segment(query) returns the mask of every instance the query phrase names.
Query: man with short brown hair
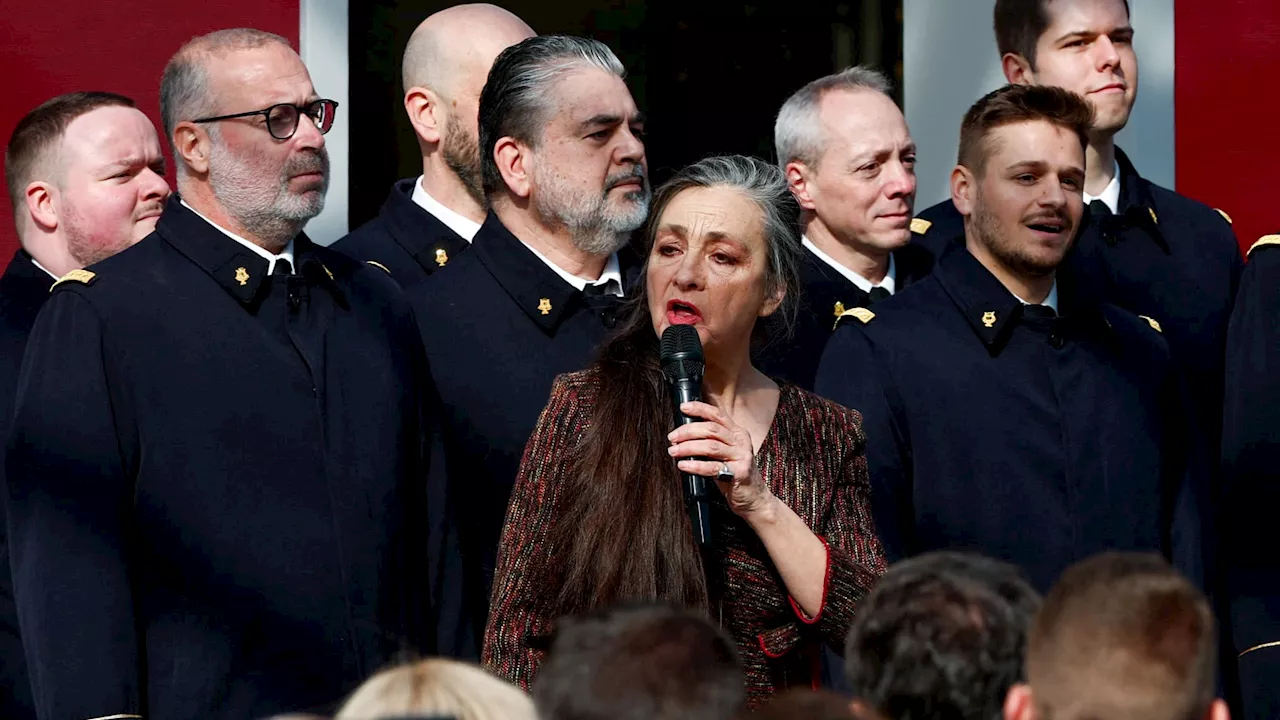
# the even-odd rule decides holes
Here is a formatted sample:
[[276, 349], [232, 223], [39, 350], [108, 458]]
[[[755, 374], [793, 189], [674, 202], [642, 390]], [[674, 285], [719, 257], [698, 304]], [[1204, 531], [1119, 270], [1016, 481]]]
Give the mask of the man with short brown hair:
[[[20, 244], [0, 280], [0, 437], [7, 437], [22, 358], [37, 315], [59, 277], [102, 260], [134, 244], [153, 229], [169, 193], [158, 136], [149, 119], [127, 97], [107, 92], [74, 92], [52, 98], [27, 113], [13, 130], [5, 154], [6, 179]], [[18, 720], [34, 716], [12, 590], [3, 517], [0, 512], [0, 659], [0, 717]]]
[[864, 413], [873, 514], [889, 561], [943, 548], [972, 550], [1019, 565], [1042, 591], [1071, 563], [1108, 548], [1153, 550], [1172, 556], [1176, 537], [1189, 549], [1199, 548], [1198, 524], [1177, 525], [1172, 514], [1191, 477], [1186, 452], [1185, 406], [1159, 323], [1098, 301], [1057, 277], [1083, 218], [1084, 154], [1093, 111], [1081, 98], [1060, 88], [1010, 85], [982, 97], [964, 116], [958, 162], [951, 175], [952, 200], [964, 217], [963, 234], [953, 239], [928, 278], [867, 312], [842, 320], [819, 366], [817, 392]]
[[1044, 600], [1029, 633], [1026, 664], [1027, 683], [1011, 689], [1005, 704], [1005, 720], [1229, 720], [1226, 703], [1214, 697], [1217, 661], [1217, 630], [1207, 599], [1160, 557], [1150, 554], [1109, 552], [1087, 559], [1068, 569]]

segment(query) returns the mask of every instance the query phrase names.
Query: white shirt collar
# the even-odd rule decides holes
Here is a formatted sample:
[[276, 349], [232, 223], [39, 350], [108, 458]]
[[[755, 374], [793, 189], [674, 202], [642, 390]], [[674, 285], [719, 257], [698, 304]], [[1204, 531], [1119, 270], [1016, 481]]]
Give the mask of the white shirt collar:
[[1087, 211], [1087, 206], [1094, 200], [1101, 200], [1110, 210], [1114, 214], [1118, 214], [1118, 205], [1120, 193], [1120, 170], [1117, 162], [1114, 167], [1113, 172], [1113, 178], [1098, 196], [1091, 196], [1087, 192], [1083, 193], [1083, 199]]
[[802, 236], [802, 245], [821, 260], [843, 276], [864, 292], [869, 293], [874, 287], [880, 287], [892, 294], [896, 292], [896, 264], [892, 253], [890, 254], [889, 265], [884, 278], [877, 286], [854, 271], [846, 267], [822, 251], [810, 240], [806, 236]]
[[578, 277], [561, 268], [530, 245], [525, 242], [524, 246], [548, 267], [569, 284], [581, 292], [588, 285], [596, 286], [605, 285], [610, 282], [614, 283], [611, 289], [612, 294], [619, 297], [623, 296], [622, 278], [620, 270], [620, 264], [616, 253], [611, 254], [599, 278], [594, 280]]
[[[1057, 287], [1056, 277], [1050, 290], [1043, 302], [1039, 304], [1052, 308], [1056, 314], [1058, 311], [1058, 285]], [[1029, 305], [1033, 304], [1019, 297], [1015, 293], [1014, 297], [1023, 305]]]
[[294, 259], [294, 242], [292, 238], [281, 253], [273, 254], [256, 244], [218, 225], [186, 203], [184, 199], [179, 199], [182, 205], [230, 238], [264, 259], [268, 262], [268, 275], [274, 271], [276, 260], [281, 259], [288, 261], [292, 271], [297, 272], [297, 265]]
[[45, 273], [55, 280], [61, 279], [55, 275], [42, 265], [32, 255], [31, 257], [32, 263], [38, 268]]
[[481, 227], [481, 223], [476, 222], [456, 212], [437, 201], [425, 191], [422, 183], [423, 177], [419, 176], [415, 181], [412, 196], [413, 201], [461, 237], [471, 242]]

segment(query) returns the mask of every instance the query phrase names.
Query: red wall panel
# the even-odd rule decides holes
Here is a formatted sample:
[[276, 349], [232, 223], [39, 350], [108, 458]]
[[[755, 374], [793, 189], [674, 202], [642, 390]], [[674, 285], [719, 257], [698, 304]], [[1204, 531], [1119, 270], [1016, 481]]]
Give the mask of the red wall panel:
[[1245, 249], [1261, 235], [1280, 231], [1280, 100], [1275, 87], [1280, 74], [1280, 3], [1275, 0], [1177, 0], [1175, 7], [1176, 62], [1175, 77], [1176, 135], [1176, 177], [1177, 191], [1223, 209], [1232, 216], [1240, 243]]
[[[132, 97], [159, 128], [159, 83], [165, 61], [189, 38], [219, 28], [247, 26], [278, 33], [297, 45], [299, 28], [299, 0], [180, 0], [166, 4], [148, 0], [64, 0], [57, 2], [20, 0], [5, 3], [0, 18], [0, 73], [4, 96], [0, 106], [0, 144], [6, 145], [19, 118], [36, 105], [55, 95], [76, 90], [106, 90]], [[18, 245], [7, 190], [0, 202], [0, 270]], [[167, 157], [169, 144], [161, 138]], [[170, 157], [170, 181], [174, 176]]]

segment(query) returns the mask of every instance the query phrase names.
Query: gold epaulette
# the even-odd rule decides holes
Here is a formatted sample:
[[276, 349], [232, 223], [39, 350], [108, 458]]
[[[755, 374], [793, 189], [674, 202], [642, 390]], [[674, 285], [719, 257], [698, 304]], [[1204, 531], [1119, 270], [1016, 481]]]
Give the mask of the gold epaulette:
[[1249, 249], [1246, 254], [1247, 257], [1256, 249], [1263, 246], [1274, 245], [1280, 245], [1280, 235], [1265, 235], [1258, 239]]
[[367, 260], [366, 264], [376, 267], [384, 271], [389, 275], [391, 274], [391, 271], [384, 265], [376, 261], [371, 260]]
[[1256, 651], [1269, 648], [1280, 646], [1280, 641], [1273, 641], [1256, 645], [1247, 649], [1239, 654], [1238, 657], [1243, 657], [1243, 656]]
[[72, 282], [90, 285], [96, 280], [96, 273], [83, 269], [77, 269], [69, 272], [54, 283], [50, 289], [50, 293], [55, 288], [64, 283]]
[[1152, 318], [1148, 316], [1143, 315], [1139, 315], [1140, 318], [1144, 320], [1156, 331], [1162, 334], [1162, 328], [1159, 322]]
[[866, 308], [862, 307], [855, 307], [844, 311], [837, 317], [833, 326], [833, 331], [845, 317], [852, 317], [858, 319], [864, 324], [868, 323], [876, 316], [873, 312]]
[[911, 232], [922, 235], [926, 234], [932, 224], [931, 222], [922, 218], [913, 218], [910, 223], [909, 227]]
[[1231, 217], [1227, 213], [1220, 209], [1214, 208], [1215, 211], [1229, 224], [1233, 224]]

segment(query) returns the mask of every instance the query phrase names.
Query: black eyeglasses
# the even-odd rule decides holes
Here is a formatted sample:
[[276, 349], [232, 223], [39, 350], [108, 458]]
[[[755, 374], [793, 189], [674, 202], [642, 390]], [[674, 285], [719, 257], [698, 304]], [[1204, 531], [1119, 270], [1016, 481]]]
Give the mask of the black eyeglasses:
[[299, 124], [300, 117], [304, 114], [310, 117], [322, 135], [327, 133], [333, 125], [338, 104], [335, 100], [320, 99], [301, 106], [289, 103], [276, 104], [266, 109], [194, 120], [198, 124], [259, 115], [266, 117], [266, 126], [272, 137], [281, 140], [288, 140], [295, 134]]

